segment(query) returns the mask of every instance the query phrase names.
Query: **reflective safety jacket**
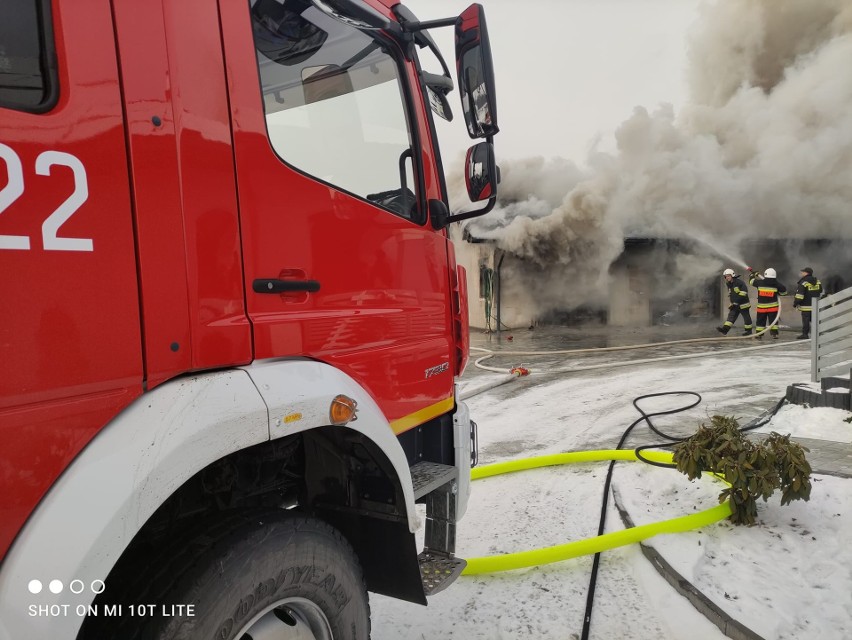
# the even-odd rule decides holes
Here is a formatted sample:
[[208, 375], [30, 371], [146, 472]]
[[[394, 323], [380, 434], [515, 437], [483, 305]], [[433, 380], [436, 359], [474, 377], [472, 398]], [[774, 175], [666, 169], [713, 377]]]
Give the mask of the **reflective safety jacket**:
[[807, 312], [812, 311], [812, 299], [819, 298], [822, 293], [822, 286], [820, 281], [812, 275], [807, 275], [799, 280], [797, 284], [797, 290], [795, 295], [794, 306], [797, 306], [800, 311]]
[[731, 303], [736, 305], [741, 309], [751, 308], [748, 291], [746, 285], [739, 275], [734, 275], [729, 283], [726, 280], [726, 285], [728, 289], [729, 297]]
[[787, 295], [787, 288], [775, 278], [770, 278], [760, 277], [760, 274], [752, 273], [749, 279], [749, 284], [757, 289], [757, 313], [767, 313], [779, 311], [779, 296]]

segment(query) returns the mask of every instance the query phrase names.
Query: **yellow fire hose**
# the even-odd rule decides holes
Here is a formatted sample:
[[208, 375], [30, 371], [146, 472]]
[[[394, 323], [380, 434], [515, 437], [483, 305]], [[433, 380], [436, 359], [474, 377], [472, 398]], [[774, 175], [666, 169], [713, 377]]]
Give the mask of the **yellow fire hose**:
[[[711, 508], [696, 513], [585, 539], [538, 549], [506, 554], [468, 559], [463, 575], [474, 575], [499, 572], [552, 563], [636, 543], [659, 534], [684, 532], [717, 522], [729, 516], [732, 512], [728, 501]], [[578, 463], [615, 460], [632, 461], [639, 460], [633, 450], [597, 450], [554, 454], [492, 464], [474, 468], [471, 473], [472, 480], [541, 467]], [[672, 464], [672, 454], [668, 452], [644, 450], [642, 456], [655, 462]]]

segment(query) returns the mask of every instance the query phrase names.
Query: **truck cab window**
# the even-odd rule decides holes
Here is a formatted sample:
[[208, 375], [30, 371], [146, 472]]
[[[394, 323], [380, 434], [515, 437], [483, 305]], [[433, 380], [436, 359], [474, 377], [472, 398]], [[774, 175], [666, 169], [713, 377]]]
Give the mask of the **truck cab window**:
[[420, 222], [415, 191], [414, 155], [397, 61], [390, 55], [386, 44], [355, 28], [323, 13], [304, 0], [255, 0], [250, 7], [268, 133], [271, 145], [280, 158], [301, 171], [401, 216]]
[[55, 64], [53, 60], [53, 42], [50, 18], [50, 2], [42, 0], [16, 0], [0, 2], [0, 107], [36, 112], [45, 111], [55, 104], [56, 82]]

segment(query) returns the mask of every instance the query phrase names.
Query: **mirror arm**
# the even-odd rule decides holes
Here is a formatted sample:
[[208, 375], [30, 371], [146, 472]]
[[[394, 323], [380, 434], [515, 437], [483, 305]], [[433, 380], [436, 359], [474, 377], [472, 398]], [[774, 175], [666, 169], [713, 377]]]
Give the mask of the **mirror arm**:
[[488, 200], [487, 204], [484, 208], [476, 210], [461, 212], [457, 214], [453, 214], [447, 217], [446, 222], [447, 224], [485, 215], [491, 211], [494, 207], [496, 205], [497, 197], [495, 196]]
[[408, 22], [403, 25], [403, 30], [408, 33], [412, 33], [428, 29], [446, 27], [455, 25], [458, 19], [456, 16], [452, 18], [449, 18], [427, 21]]
[[404, 34], [408, 35], [413, 33], [414, 41], [421, 47], [428, 47], [440, 62], [444, 75], [451, 77], [449, 68], [440, 51], [436, 43], [429, 32], [421, 28], [414, 30], [407, 30], [407, 24], [419, 25], [423, 24], [415, 18], [416, 17], [412, 11], [402, 4], [396, 4], [392, 10], [397, 17], [399, 23]]
[[481, 209], [462, 212], [457, 214], [447, 215], [446, 205], [441, 201], [437, 200], [430, 200], [429, 203], [430, 216], [432, 220], [434, 229], [439, 230], [447, 227], [450, 223], [464, 220], [484, 215], [490, 212], [496, 204], [496, 196], [489, 200], [485, 207]]

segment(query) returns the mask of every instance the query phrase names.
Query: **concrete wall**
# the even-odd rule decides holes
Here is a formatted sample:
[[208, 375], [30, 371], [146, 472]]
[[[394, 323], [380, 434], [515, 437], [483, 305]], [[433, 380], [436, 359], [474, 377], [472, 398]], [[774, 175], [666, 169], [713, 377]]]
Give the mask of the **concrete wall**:
[[482, 295], [480, 283], [480, 264], [493, 269], [493, 256], [494, 250], [492, 245], [483, 243], [479, 244], [473, 244], [465, 242], [454, 241], [457, 263], [466, 269], [467, 279], [469, 324], [473, 328], [482, 329], [486, 328], [486, 300]]
[[[500, 253], [489, 243], [456, 243], [456, 261], [467, 270], [468, 300], [468, 309], [470, 326], [476, 329], [497, 331], [497, 303], [496, 290], [497, 284], [496, 271]], [[527, 328], [535, 321], [530, 312], [534, 305], [527, 293], [514, 282], [511, 273], [514, 258], [505, 255], [501, 272], [503, 279], [501, 295], [501, 321], [504, 330], [508, 329]], [[482, 267], [490, 269], [492, 274], [491, 301], [491, 318], [489, 323], [486, 311], [487, 305], [486, 291], [482, 286], [480, 275]]]

